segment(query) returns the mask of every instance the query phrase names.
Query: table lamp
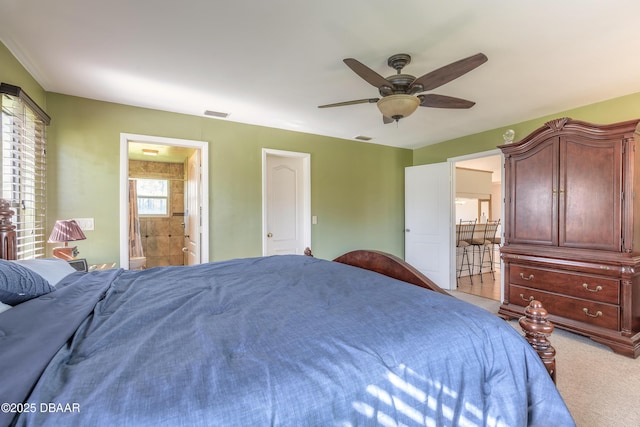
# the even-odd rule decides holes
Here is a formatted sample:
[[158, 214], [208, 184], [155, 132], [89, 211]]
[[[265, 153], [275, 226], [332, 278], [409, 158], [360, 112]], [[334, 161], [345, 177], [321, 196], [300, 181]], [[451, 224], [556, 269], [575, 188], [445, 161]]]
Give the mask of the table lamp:
[[71, 247], [67, 246], [69, 241], [85, 240], [87, 238], [75, 220], [57, 220], [49, 238], [48, 243], [64, 242], [64, 246], [55, 248], [53, 250], [53, 257], [69, 260], [74, 259], [78, 254], [77, 246]]

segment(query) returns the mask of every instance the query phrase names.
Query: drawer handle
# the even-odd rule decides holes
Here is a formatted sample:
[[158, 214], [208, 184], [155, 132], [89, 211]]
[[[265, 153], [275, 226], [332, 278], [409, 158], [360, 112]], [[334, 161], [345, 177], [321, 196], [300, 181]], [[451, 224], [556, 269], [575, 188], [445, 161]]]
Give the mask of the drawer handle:
[[589, 312], [588, 308], [583, 308], [583, 311], [587, 316], [595, 318], [599, 317], [603, 315], [601, 311], [598, 311], [594, 314], [589, 313]]
[[535, 277], [533, 276], [535, 275], [531, 274], [527, 277], [525, 277], [523, 273], [520, 273], [520, 277], [524, 280], [530, 281], [531, 280]]
[[534, 297], [532, 296], [531, 295], [528, 299], [524, 297], [524, 293], [523, 295], [521, 292], [520, 297], [523, 301], [530, 302], [534, 300]]
[[596, 288], [594, 289], [589, 289], [589, 285], [587, 283], [583, 283], [583, 285], [582, 285], [584, 289], [590, 292], [598, 292], [602, 290], [603, 289], [601, 285], [596, 286]]

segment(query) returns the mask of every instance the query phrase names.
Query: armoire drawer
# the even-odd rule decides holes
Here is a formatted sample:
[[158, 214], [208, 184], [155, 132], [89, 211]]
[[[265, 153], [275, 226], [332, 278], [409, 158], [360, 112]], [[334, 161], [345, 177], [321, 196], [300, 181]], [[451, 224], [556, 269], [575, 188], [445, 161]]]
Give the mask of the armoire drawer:
[[511, 263], [509, 279], [510, 283], [547, 291], [610, 304], [619, 304], [620, 281], [614, 279], [568, 272], [562, 272], [512, 264]]
[[551, 314], [614, 330], [619, 330], [619, 325], [620, 311], [619, 306], [607, 304], [566, 296], [554, 294], [545, 291], [514, 285], [509, 285], [509, 296], [510, 302], [517, 305], [527, 306], [532, 299], [540, 301], [546, 310]]

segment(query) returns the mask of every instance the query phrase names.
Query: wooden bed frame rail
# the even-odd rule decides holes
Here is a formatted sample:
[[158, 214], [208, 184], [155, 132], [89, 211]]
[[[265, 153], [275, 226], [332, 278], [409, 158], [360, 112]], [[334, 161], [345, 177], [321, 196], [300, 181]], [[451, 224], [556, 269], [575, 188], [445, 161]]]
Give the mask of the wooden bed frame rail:
[[[451, 295], [429, 279], [419, 271], [398, 257], [381, 251], [363, 250], [356, 250], [337, 257], [334, 261], [369, 270], [431, 290], [442, 294]], [[548, 339], [554, 328], [548, 319], [548, 314], [539, 301], [533, 300], [525, 310], [525, 315], [519, 319], [519, 325], [523, 330], [525, 338], [538, 354], [554, 382], [556, 381], [556, 374], [555, 349], [551, 345]]]

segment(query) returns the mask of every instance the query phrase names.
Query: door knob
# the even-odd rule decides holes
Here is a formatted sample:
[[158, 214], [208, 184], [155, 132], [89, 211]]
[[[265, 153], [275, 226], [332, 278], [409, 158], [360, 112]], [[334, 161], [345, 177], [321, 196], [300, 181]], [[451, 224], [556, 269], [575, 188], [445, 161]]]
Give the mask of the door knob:
[[406, 228], [408, 229], [405, 229], [405, 232], [410, 232], [410, 229]]
[[182, 252], [186, 253], [189, 252], [189, 251], [187, 247], [183, 247], [182, 250]]
[[273, 237], [273, 234], [272, 233], [268, 233], [267, 236], [269, 238]]

